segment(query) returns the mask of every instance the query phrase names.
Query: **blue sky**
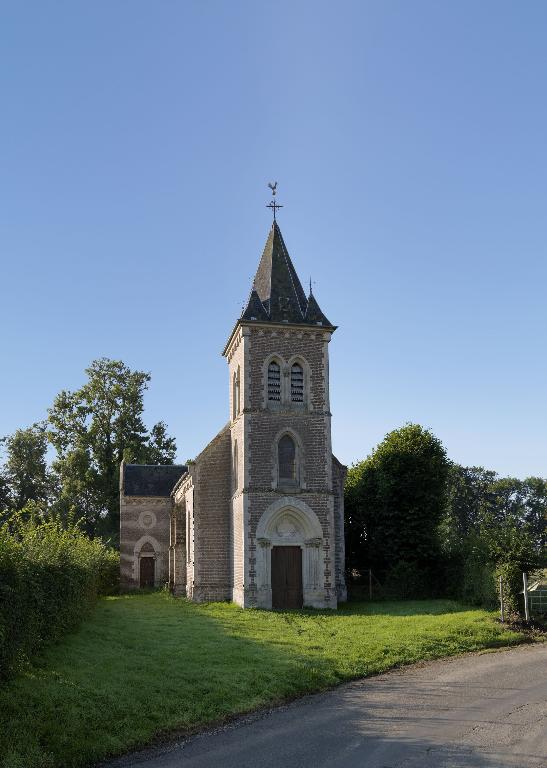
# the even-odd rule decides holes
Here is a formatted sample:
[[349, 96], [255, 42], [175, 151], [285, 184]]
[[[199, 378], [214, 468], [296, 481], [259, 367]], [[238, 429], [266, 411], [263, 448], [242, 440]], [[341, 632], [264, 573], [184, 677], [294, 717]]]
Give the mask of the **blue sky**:
[[518, 476], [547, 475], [546, 251], [547, 175], [547, 5], [542, 2], [267, 2], [145, 2], [97, 2], [3, 2], [0, 7], [0, 254], [2, 269], [0, 435], [43, 418], [57, 391], [79, 387], [89, 361], [106, 355], [153, 374], [145, 405], [148, 424], [163, 418], [177, 438], [181, 461], [196, 454], [228, 419], [228, 378], [221, 350], [247, 296], [271, 221], [267, 181], [278, 180], [281, 230], [303, 283], [311, 273], [322, 309], [339, 327], [330, 346], [334, 451], [346, 464], [363, 457], [393, 428], [413, 420], [434, 429], [454, 460]]

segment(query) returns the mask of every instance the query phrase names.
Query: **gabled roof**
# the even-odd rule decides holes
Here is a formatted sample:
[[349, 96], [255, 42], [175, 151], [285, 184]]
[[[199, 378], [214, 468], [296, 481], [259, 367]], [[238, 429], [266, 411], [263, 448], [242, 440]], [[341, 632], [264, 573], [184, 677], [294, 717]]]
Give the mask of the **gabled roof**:
[[126, 496], [154, 496], [169, 497], [173, 488], [182, 475], [187, 471], [187, 467], [183, 465], [148, 465], [122, 464], [121, 491]]
[[312, 292], [307, 298], [286, 247], [278, 223], [274, 220], [254, 279], [250, 297], [240, 319], [262, 321], [317, 325], [321, 325], [331, 328], [335, 328], [322, 312]]

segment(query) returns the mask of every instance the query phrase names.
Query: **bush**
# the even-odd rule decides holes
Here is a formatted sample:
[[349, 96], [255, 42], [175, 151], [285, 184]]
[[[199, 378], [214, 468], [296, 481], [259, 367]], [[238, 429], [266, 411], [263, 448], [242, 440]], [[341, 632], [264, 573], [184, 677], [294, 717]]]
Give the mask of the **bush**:
[[99, 540], [87, 539], [76, 524], [64, 528], [56, 521], [24, 520], [23, 515], [15, 515], [9, 522], [0, 527], [0, 677], [6, 677], [14, 672], [46, 643], [74, 629], [94, 604], [98, 595], [112, 590], [118, 565], [118, 555], [108, 548]]
[[496, 585], [496, 576], [494, 568], [490, 563], [481, 562], [472, 559], [464, 562], [461, 586], [459, 596], [465, 602], [470, 604], [484, 607], [490, 609], [496, 608], [499, 604], [499, 600]]
[[387, 599], [394, 600], [435, 598], [444, 595], [444, 586], [443, 579], [439, 580], [439, 569], [429, 567], [419, 566], [417, 564], [400, 561], [386, 573], [383, 583], [383, 594]]

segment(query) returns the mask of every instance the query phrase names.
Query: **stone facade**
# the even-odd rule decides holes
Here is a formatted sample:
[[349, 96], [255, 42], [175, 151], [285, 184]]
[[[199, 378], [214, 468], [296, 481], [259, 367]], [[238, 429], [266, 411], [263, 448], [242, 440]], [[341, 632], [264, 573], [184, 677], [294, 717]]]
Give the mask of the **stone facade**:
[[[336, 605], [334, 500], [328, 382], [328, 344], [332, 333], [320, 329], [249, 323], [240, 324], [226, 351], [231, 382], [240, 373], [240, 410], [234, 414], [233, 393], [231, 406], [232, 420], [230, 424], [232, 451], [237, 441], [239, 487], [232, 497], [232, 516], [239, 534], [234, 540], [234, 600], [242, 605], [271, 607], [271, 586], [269, 580], [269, 548], [275, 544], [300, 546], [303, 550], [304, 604], [320, 607]], [[280, 438], [288, 433], [297, 445], [297, 481], [288, 487], [279, 481], [276, 451]], [[297, 361], [304, 369], [304, 395], [302, 403], [292, 403], [288, 394], [291, 365]], [[278, 362], [281, 370], [281, 401], [267, 400], [267, 372], [270, 361]], [[318, 559], [320, 579], [307, 580], [307, 558]], [[267, 526], [263, 522], [272, 517]]]
[[145, 541], [153, 544], [156, 560], [156, 583], [168, 581], [174, 593], [195, 600], [232, 600], [242, 606], [268, 608], [279, 604], [279, 573], [272, 579], [272, 548], [300, 547], [302, 573], [292, 577], [301, 605], [335, 609], [339, 600], [345, 600], [343, 487], [346, 469], [332, 454], [329, 388], [329, 343], [335, 329], [320, 310], [313, 295], [306, 298], [275, 222], [264, 250], [248, 304], [230, 336], [223, 353], [228, 362], [230, 421], [188, 467], [181, 467], [178, 477], [165, 497], [127, 496], [122, 468], [121, 509], [122, 585], [138, 586], [140, 548]]
[[167, 556], [170, 541], [169, 526], [172, 505], [169, 498], [136, 497], [122, 500], [121, 505], [120, 575], [122, 589], [139, 588], [139, 565], [141, 557], [153, 555], [155, 563], [154, 586], [160, 586], [168, 581], [169, 567]]

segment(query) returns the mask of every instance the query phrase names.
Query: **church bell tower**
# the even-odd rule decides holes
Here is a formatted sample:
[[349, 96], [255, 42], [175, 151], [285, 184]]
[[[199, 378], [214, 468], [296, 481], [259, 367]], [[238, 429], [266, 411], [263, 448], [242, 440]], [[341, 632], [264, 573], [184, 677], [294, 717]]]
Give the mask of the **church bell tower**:
[[311, 291], [306, 295], [292, 263], [275, 216], [276, 205], [274, 200], [274, 218], [245, 308], [232, 331], [223, 353], [228, 361], [230, 389], [231, 486], [230, 517], [232, 600], [243, 606], [283, 608], [308, 606], [336, 608], [338, 600], [345, 600], [343, 521], [343, 482], [346, 469], [332, 456], [329, 390], [329, 343], [336, 328], [323, 313]]

